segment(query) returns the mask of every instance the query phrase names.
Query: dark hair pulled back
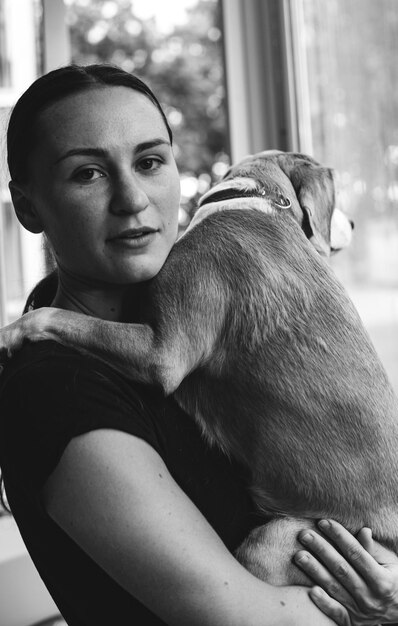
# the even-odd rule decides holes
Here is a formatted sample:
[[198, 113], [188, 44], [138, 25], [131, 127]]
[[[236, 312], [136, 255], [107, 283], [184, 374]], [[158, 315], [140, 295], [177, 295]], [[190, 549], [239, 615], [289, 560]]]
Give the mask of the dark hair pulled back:
[[94, 64], [85, 66], [70, 65], [56, 69], [38, 78], [22, 95], [14, 106], [9, 120], [7, 136], [7, 151], [8, 165], [11, 178], [14, 182], [23, 183], [28, 181], [28, 159], [34, 148], [37, 138], [35, 133], [37, 118], [42, 111], [52, 104], [70, 95], [85, 91], [96, 86], [124, 86], [144, 94], [158, 109], [163, 119], [171, 142], [172, 142], [172, 133], [164, 112], [158, 100], [149, 87], [140, 79], [116, 66], [105, 64]]

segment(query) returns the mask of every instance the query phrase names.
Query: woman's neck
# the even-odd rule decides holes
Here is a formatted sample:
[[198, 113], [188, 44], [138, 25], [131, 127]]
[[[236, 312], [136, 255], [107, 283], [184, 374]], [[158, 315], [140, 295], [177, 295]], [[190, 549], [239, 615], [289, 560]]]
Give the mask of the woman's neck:
[[131, 318], [132, 312], [126, 312], [126, 303], [129, 299], [129, 306], [131, 304], [134, 286], [118, 285], [113, 286], [105, 285], [96, 285], [77, 277], [68, 275], [60, 270], [58, 277], [58, 288], [52, 306], [69, 310], [111, 321], [122, 321], [127, 318]]

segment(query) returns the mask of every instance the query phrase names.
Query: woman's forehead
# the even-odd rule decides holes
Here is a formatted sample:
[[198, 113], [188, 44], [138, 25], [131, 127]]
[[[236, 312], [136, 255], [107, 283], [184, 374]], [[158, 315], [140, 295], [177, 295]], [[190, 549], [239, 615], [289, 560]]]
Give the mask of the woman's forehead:
[[121, 140], [142, 141], [153, 134], [163, 136], [168, 139], [168, 133], [161, 114], [153, 102], [145, 95], [128, 87], [118, 86], [100, 86], [75, 94], [69, 95], [61, 100], [54, 103], [41, 113], [38, 119], [38, 138], [53, 145], [72, 144], [77, 140], [81, 142], [117, 142]]

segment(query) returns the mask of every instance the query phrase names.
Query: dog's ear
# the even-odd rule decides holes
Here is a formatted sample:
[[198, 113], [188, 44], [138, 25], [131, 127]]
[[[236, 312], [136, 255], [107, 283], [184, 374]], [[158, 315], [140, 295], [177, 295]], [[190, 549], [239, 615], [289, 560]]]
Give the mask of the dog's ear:
[[329, 256], [331, 252], [331, 224], [335, 201], [335, 190], [332, 170], [317, 163], [314, 159], [306, 155], [289, 153], [278, 155], [279, 166], [289, 178], [294, 189], [303, 214], [302, 219], [302, 226], [306, 235], [320, 254]]
[[339, 209], [335, 208], [332, 215], [331, 224], [331, 234], [330, 238], [331, 242], [331, 254], [335, 254], [349, 245], [352, 239], [352, 231], [354, 228], [354, 224], [352, 220], [349, 220], [347, 216]]

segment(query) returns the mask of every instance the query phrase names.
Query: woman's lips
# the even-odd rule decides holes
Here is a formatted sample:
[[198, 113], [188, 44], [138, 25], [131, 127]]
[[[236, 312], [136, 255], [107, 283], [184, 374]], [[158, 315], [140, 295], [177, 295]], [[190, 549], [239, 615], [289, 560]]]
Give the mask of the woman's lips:
[[158, 231], [148, 227], [142, 227], [144, 228], [130, 229], [126, 230], [108, 239], [108, 242], [119, 247], [126, 247], [130, 249], [138, 249], [147, 246], [155, 237]]

